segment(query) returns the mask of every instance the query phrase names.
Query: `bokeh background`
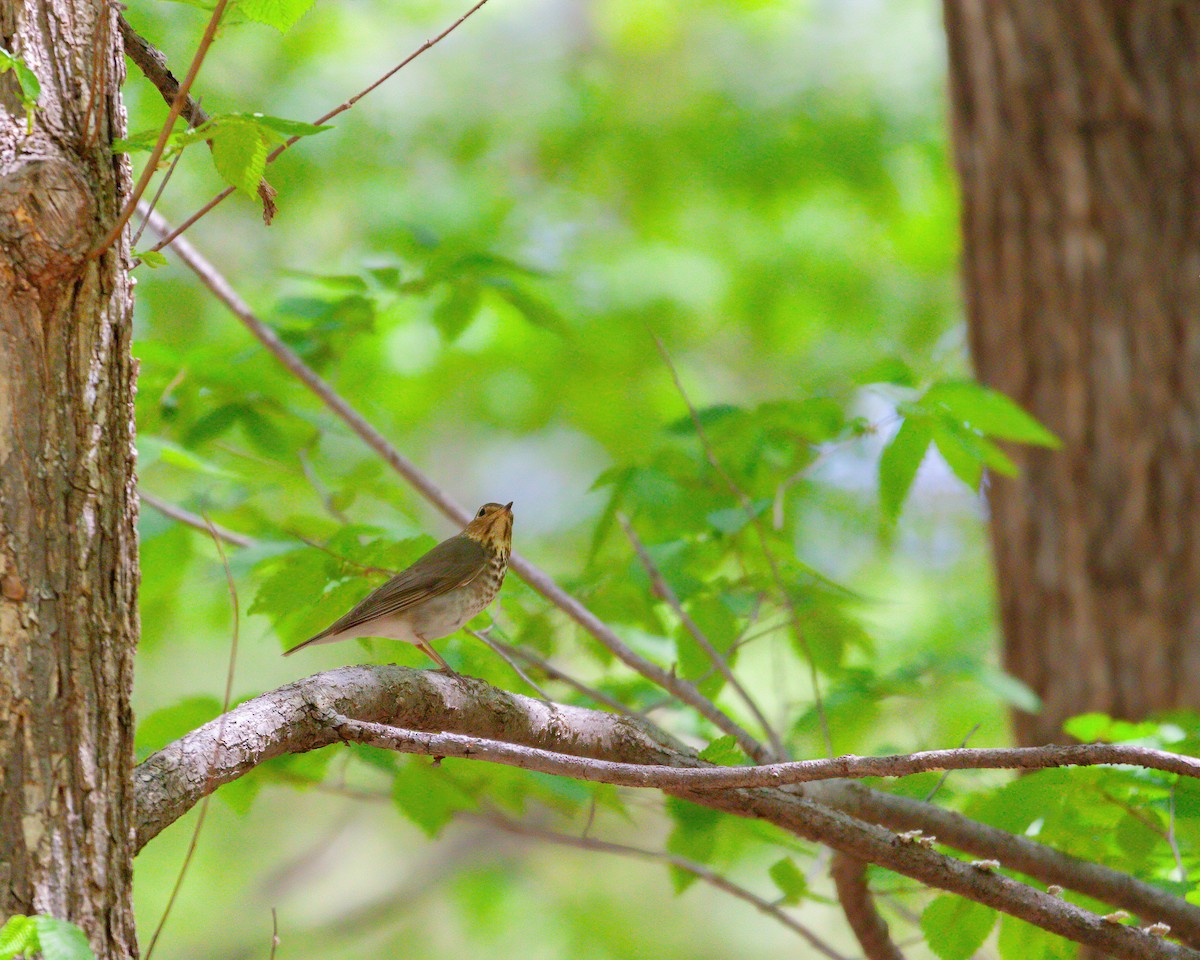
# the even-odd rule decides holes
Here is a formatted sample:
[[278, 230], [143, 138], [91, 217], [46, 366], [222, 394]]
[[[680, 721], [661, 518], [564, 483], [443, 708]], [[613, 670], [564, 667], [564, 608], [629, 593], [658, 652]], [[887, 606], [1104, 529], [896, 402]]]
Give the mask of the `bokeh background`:
[[[645, 621], [632, 552], [608, 516], [614, 474], [635, 469], [626, 508], [650, 543], [672, 540], [671, 526], [701, 525], [713, 504], [653, 486], [687, 409], [650, 337], [661, 336], [695, 405], [831, 402], [839, 425], [795, 462], [781, 534], [804, 572], [829, 578], [849, 597], [829, 631], [828, 705], [837, 752], [1005, 743], [1005, 708], [1029, 695], [1000, 672], [981, 501], [931, 454], [897, 525], [886, 522], [878, 504], [878, 451], [895, 429], [896, 382], [920, 383], [968, 373], [956, 277], [957, 217], [948, 151], [940, 6], [931, 0], [492, 0], [458, 31], [269, 169], [281, 211], [268, 229], [249, 198], [235, 196], [188, 233], [254, 308], [398, 447], [464, 504], [515, 500], [517, 546], [617, 623]], [[160, 957], [267, 958], [275, 908], [284, 957], [720, 958], [809, 949], [752, 907], [698, 883], [677, 896], [667, 867], [511, 837], [468, 812], [443, 824], [389, 798], [397, 774], [355, 754], [331, 751], [256, 774], [219, 792], [157, 953]], [[283, 660], [278, 653], [330, 619], [366, 588], [351, 570], [331, 585], [324, 554], [303, 545], [353, 530], [354, 545], [399, 563], [452, 530], [295, 382], [171, 256], [165, 268], [138, 267], [140, 478], [144, 490], [255, 538], [254, 547], [228, 550], [241, 611], [235, 697], [247, 697], [318, 670], [353, 662], [425, 663], [410, 649], [342, 643]], [[209, 112], [245, 111], [309, 121], [355, 93], [465, 11], [461, 2], [320, 2], [286, 35], [252, 23], [224, 27], [195, 88]], [[143, 623], [135, 695], [143, 753], [216, 712], [235, 624], [222, 566], [207, 536], [143, 507]], [[519, 799], [524, 816], [566, 830], [662, 850], [680, 826], [655, 796], [600, 797], [569, 784]], [[799, 914], [832, 942], [853, 952], [828, 893], [820, 852], [748, 829], [718, 833], [706, 855], [715, 868], [771, 900], [778, 897], [766, 869], [787, 853], [817, 892]], [[806, 669], [782, 635], [741, 650], [737, 671], [784, 727], [798, 755], [819, 755]], [[575, 672], [648, 704], [648, 695], [511, 579], [501, 603], [500, 626]], [[143, 939], [159, 920], [192, 833], [193, 813], [138, 856], [135, 891]], [[183, 71], [206, 18], [195, 6], [132, 0], [126, 17]], [[176, 223], [223, 186], [201, 145], [186, 152], [158, 209]], [[438, 645], [462, 669], [524, 693], [530, 690], [476, 641], [461, 636]], [[166, 108], [132, 65], [125, 90], [133, 132], [160, 124]], [[624, 629], [667, 664], [671, 644], [644, 623]], [[712, 733], [668, 713], [659, 719], [700, 746]], [[902, 916], [908, 883], [883, 880]]]

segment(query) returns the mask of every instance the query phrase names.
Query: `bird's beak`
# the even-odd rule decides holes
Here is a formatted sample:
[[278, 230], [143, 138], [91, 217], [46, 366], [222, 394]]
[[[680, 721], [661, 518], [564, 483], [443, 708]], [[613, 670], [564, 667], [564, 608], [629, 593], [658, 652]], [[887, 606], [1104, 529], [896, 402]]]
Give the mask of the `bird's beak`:
[[512, 513], [512, 509], [513, 501], [506, 504], [504, 509], [511, 515]]

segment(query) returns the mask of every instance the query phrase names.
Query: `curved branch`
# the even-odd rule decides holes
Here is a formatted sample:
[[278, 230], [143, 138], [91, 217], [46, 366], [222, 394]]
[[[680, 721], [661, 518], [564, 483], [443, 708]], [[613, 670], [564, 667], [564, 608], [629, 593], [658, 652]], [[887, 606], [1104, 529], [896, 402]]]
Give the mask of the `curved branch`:
[[833, 858], [830, 873], [844, 914], [868, 960], [905, 960], [903, 955], [891, 938], [888, 925], [877, 910], [866, 879], [867, 864], [845, 854], [837, 853]]
[[[344, 668], [294, 683], [241, 704], [224, 717], [225, 737], [220, 738], [219, 718], [196, 730], [139, 765], [136, 772], [139, 847], [182, 814], [206, 792], [245, 773], [264, 760], [288, 752], [303, 752], [338, 741], [340, 732], [324, 719], [333, 712], [365, 718], [358, 725], [401, 723], [410, 730], [388, 732], [413, 737], [415, 732], [449, 731], [480, 740], [499, 740], [554, 754], [652, 768], [654, 774], [683, 783], [731, 771], [703, 767], [692, 752], [631, 718], [545, 702], [502, 691], [480, 681], [389, 666]], [[860, 860], [878, 864], [933, 886], [990, 905], [1062, 936], [1127, 958], [1200, 958], [1200, 953], [1153, 937], [1135, 928], [1108, 923], [1097, 915], [991, 871], [978, 869], [804, 796], [780, 788], [691, 789], [675, 787], [669, 791], [692, 802], [739, 816], [765, 819], [803, 837]], [[454, 738], [425, 740], [437, 748], [454, 746]], [[210, 763], [218, 738], [223, 740], [215, 763]], [[762, 775], [758, 768], [742, 768], [746, 775]]]

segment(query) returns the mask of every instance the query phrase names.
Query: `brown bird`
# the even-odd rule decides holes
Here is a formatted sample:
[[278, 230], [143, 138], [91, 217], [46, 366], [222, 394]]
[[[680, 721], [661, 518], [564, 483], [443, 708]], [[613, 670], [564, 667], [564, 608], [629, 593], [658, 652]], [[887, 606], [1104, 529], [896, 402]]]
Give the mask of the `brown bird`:
[[354, 608], [317, 635], [284, 652], [287, 656], [308, 645], [365, 637], [382, 637], [411, 643], [439, 664], [443, 672], [455, 673], [429, 643], [452, 634], [480, 612], [495, 598], [504, 579], [510, 554], [513, 514], [509, 504], [485, 503], [461, 533], [438, 544], [407, 568], [365, 597]]

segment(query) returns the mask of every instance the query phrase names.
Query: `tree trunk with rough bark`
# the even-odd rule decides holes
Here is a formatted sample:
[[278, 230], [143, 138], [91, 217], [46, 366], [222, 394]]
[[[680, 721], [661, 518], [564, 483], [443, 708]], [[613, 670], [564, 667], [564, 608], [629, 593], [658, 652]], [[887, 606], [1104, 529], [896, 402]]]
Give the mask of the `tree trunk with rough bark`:
[[1041, 715], [1017, 714], [1017, 737], [1026, 744], [1061, 740], [1063, 718], [1091, 710], [1133, 719], [1170, 707], [1200, 706], [1200, 4], [1160, 0], [945, 0], [954, 142], [962, 188], [963, 268], [972, 349], [980, 380], [1016, 399], [1061, 438], [1061, 451], [1016, 449], [1020, 478], [994, 481], [988, 493], [1008, 670], [1038, 692], [1044, 705]]
[[131, 901], [133, 830], [131, 685], [138, 625], [133, 426], [134, 365], [130, 354], [132, 294], [125, 240], [95, 259], [88, 253], [114, 222], [128, 189], [128, 166], [108, 146], [126, 128], [119, 87], [125, 75], [113, 5], [92, 0], [1, 0], [0, 45], [22, 59], [39, 79], [43, 91], [33, 117], [27, 116], [14, 70], [0, 74], [0, 919], [11, 914], [49, 913], [82, 926], [100, 960], [137, 956]]

